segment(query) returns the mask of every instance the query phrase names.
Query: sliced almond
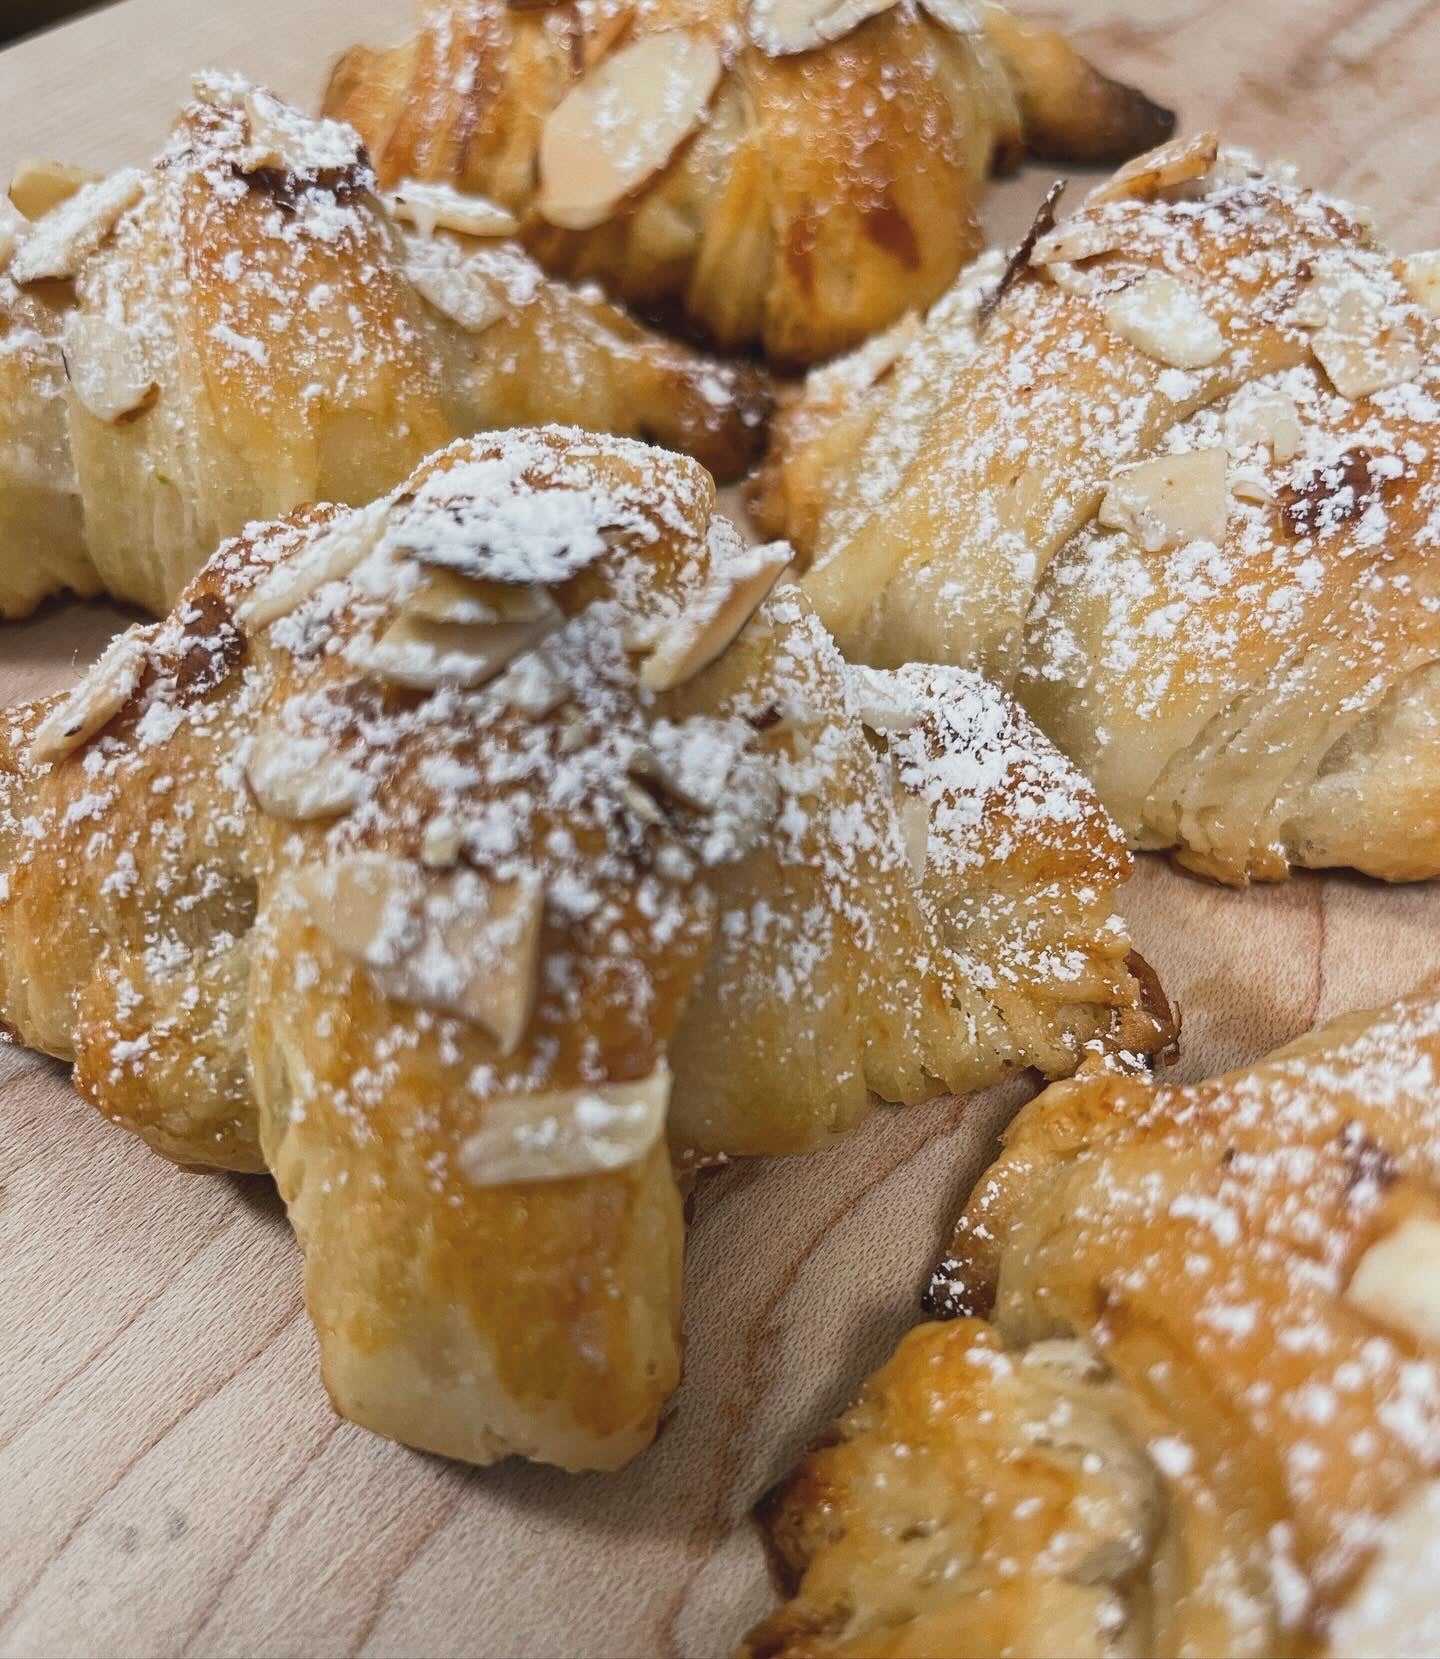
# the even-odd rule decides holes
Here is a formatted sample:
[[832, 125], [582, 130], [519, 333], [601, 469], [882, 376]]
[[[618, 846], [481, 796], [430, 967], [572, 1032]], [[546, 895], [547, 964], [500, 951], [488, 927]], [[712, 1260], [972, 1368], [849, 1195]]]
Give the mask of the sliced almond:
[[1424, 1343], [1440, 1343], [1440, 1220], [1412, 1216], [1370, 1247], [1357, 1263], [1345, 1293], [1347, 1301], [1369, 1316]]
[[1220, 545], [1224, 539], [1227, 518], [1226, 451], [1216, 448], [1160, 457], [1140, 463], [1112, 481], [1096, 516], [1102, 526], [1126, 533], [1149, 553], [1202, 541]]
[[1294, 458], [1303, 447], [1303, 434], [1298, 407], [1288, 394], [1275, 387], [1256, 387], [1243, 390], [1232, 402], [1223, 416], [1226, 439], [1232, 448], [1244, 450], [1260, 445], [1268, 445], [1275, 460], [1283, 462]]
[[407, 244], [405, 272], [415, 289], [433, 308], [471, 334], [481, 334], [514, 313], [515, 306], [505, 283], [486, 260], [468, 253], [456, 243], [411, 238]]
[[11, 275], [17, 283], [73, 278], [86, 260], [104, 243], [125, 213], [139, 201], [146, 187], [146, 173], [132, 168], [95, 183], [88, 184], [46, 216], [24, 242], [12, 260]]
[[1313, 334], [1311, 344], [1313, 353], [1337, 391], [1347, 399], [1357, 399], [1412, 380], [1420, 371], [1422, 356], [1404, 316], [1367, 289], [1352, 287], [1339, 294], [1330, 304], [1328, 321]]
[[508, 238], [518, 233], [519, 221], [498, 204], [480, 196], [464, 194], [448, 184], [406, 180], [385, 200], [396, 218], [413, 226], [422, 236], [430, 237], [438, 228], [477, 238]]
[[248, 139], [237, 160], [241, 172], [250, 174], [261, 171], [279, 171], [297, 177], [313, 178], [325, 173], [342, 173], [354, 168], [359, 159], [358, 136], [350, 126], [331, 119], [313, 119], [269, 93], [252, 87], [244, 91], [240, 102], [247, 121]]
[[297, 609], [312, 594], [328, 583], [346, 578], [377, 547], [389, 510], [390, 502], [383, 500], [369, 508], [347, 513], [323, 528], [290, 559], [279, 567], [236, 606], [236, 619], [247, 632], [262, 629]]
[[631, 760], [631, 773], [655, 784], [667, 797], [692, 810], [710, 813], [716, 807], [741, 756], [755, 735], [743, 720], [701, 717], [679, 722], [661, 720], [650, 730], [647, 746]]
[[980, 7], [971, 0], [921, 0], [921, 9], [934, 19], [957, 34], [968, 36], [981, 36], [985, 32]]
[[640, 685], [655, 691], [666, 691], [684, 683], [719, 657], [729, 646], [768, 595], [794, 556], [788, 543], [777, 543], [762, 547], [745, 549], [713, 568], [707, 586], [695, 602], [665, 633], [640, 670]]
[[624, 45], [576, 84], [548, 117], [540, 141], [538, 213], [551, 224], [573, 231], [592, 228], [610, 217], [619, 204], [666, 166], [679, 146], [699, 127], [722, 75], [722, 59], [712, 39], [696, 30], [680, 29], [649, 35]]
[[79, 192], [83, 187], [100, 182], [103, 176], [88, 170], [53, 161], [34, 159], [20, 162], [10, 183], [9, 198], [19, 212], [32, 221], [38, 221]]
[[1237, 499], [1258, 504], [1273, 504], [1277, 498], [1274, 490], [1263, 472], [1256, 469], [1237, 469], [1230, 480], [1230, 491]]
[[6, 198], [0, 198], [0, 275], [4, 272], [29, 227], [27, 218]]
[[100, 421], [116, 425], [130, 422], [149, 410], [158, 398], [159, 386], [147, 362], [139, 333], [99, 315], [76, 312], [67, 317], [63, 340], [63, 356], [67, 377], [80, 404]]
[[1327, 1621], [1325, 1651], [1332, 1655], [1416, 1655], [1436, 1652], [1440, 1637], [1437, 1621], [1435, 1582], [1440, 1573], [1440, 1481], [1421, 1476], [1396, 1506], [1367, 1529], [1368, 1560], [1357, 1583]]
[[350, 812], [370, 798], [370, 785], [364, 773], [347, 762], [321, 737], [297, 735], [272, 726], [256, 732], [246, 768], [246, 779], [260, 809], [275, 819], [296, 822], [333, 818]]
[[896, 674], [859, 665], [849, 665], [846, 672], [862, 723], [878, 735], [887, 737], [911, 730], [923, 720], [923, 711], [907, 693], [902, 681]]
[[515, 586], [469, 578], [447, 569], [432, 568], [427, 571], [424, 585], [405, 601], [406, 613], [429, 621], [459, 624], [540, 622], [554, 627], [563, 619], [559, 607], [544, 588]]
[[1440, 318], [1440, 250], [1422, 252], [1406, 257], [1399, 262], [1400, 277], [1415, 303], [1431, 318]]
[[375, 970], [379, 988], [400, 1000], [449, 1013], [483, 1026], [494, 1036], [503, 1055], [517, 1049], [531, 1018], [538, 989], [544, 903], [543, 888], [537, 877], [496, 882], [477, 872], [462, 869], [428, 879], [419, 911], [419, 943], [398, 962]]
[[763, 52], [773, 58], [808, 51], [847, 35], [869, 18], [891, 9], [897, 0], [751, 0], [747, 16], [747, 30], [750, 40]]
[[435, 690], [445, 686], [472, 689], [493, 680], [519, 655], [531, 649], [555, 626], [552, 620], [506, 623], [439, 623], [404, 611], [375, 641], [356, 641], [347, 652], [347, 660], [393, 684], [416, 690]]
[[1126, 163], [1104, 184], [1091, 193], [1089, 200], [1094, 203], [1132, 199], [1149, 199], [1177, 191], [1206, 177], [1215, 166], [1219, 153], [1218, 134], [1206, 132], [1191, 137], [1173, 140]]
[[127, 705], [140, 686], [148, 664], [148, 651], [154, 632], [153, 627], [133, 628], [115, 639], [77, 687], [43, 720], [30, 744], [27, 759], [32, 766], [55, 762], [82, 746]]
[[419, 870], [407, 861], [385, 852], [353, 853], [327, 864], [304, 867], [291, 877], [295, 894], [304, 902], [316, 926], [343, 955], [371, 971], [397, 967], [418, 947], [421, 935], [420, 909], [424, 894], [424, 880]]
[[1214, 363], [1225, 350], [1225, 337], [1195, 291], [1167, 273], [1151, 270], [1137, 283], [1110, 298], [1104, 307], [1107, 327], [1159, 362], [1181, 369], [1198, 369]]
[[1057, 263], [1071, 263], [1110, 253], [1122, 244], [1124, 233], [1120, 225], [1078, 215], [1058, 226], [1054, 230], [1039, 238], [1031, 251], [1029, 262], [1032, 266], [1045, 266]]
[[456, 1162], [471, 1183], [484, 1187], [571, 1178], [628, 1167], [644, 1159], [664, 1134], [671, 1087], [669, 1068], [662, 1062], [650, 1076], [631, 1082], [596, 1085], [527, 1096], [503, 1097], [484, 1102], [484, 1125], [461, 1144]]

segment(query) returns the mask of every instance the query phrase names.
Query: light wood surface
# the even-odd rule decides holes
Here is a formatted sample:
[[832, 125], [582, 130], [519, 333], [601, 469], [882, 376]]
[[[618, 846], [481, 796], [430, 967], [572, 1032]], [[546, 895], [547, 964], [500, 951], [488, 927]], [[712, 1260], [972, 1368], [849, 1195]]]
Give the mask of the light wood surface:
[[[687, 1377], [662, 1440], [622, 1476], [575, 1479], [517, 1465], [475, 1472], [406, 1452], [334, 1420], [325, 1403], [299, 1298], [297, 1252], [265, 1182], [184, 1175], [153, 1158], [74, 1099], [61, 1068], [0, 1048], [0, 1654], [717, 1655], [725, 1652], [770, 1598], [749, 1507], [913, 1322], [926, 1272], [973, 1177], [1027, 1085], [979, 1099], [879, 1115], [843, 1149], [808, 1161], [730, 1167], [701, 1186], [689, 1258]], [[1092, 55], [1180, 106], [1187, 122], [1299, 160], [1316, 182], [1365, 198], [1400, 247], [1440, 240], [1440, 4], [1406, 0], [1072, 0]], [[1388, 1000], [1440, 966], [1440, 892], [1331, 877], [1246, 893], [1216, 891], [1147, 860], [1125, 900], [1137, 940], [1187, 1013], [1183, 1077], [1241, 1065], [1341, 1008]], [[0, 55], [0, 172], [21, 155], [50, 154], [101, 166], [142, 158], [158, 142], [195, 66], [237, 67], [311, 102], [331, 56], [355, 36], [398, 37], [409, 18], [404, 0], [133, 0]], [[101, 609], [72, 609], [0, 631], [0, 703], [57, 686], [93, 653], [117, 619]], [[1034, 171], [1002, 190], [991, 219], [1002, 236], [1025, 218], [1046, 180]]]

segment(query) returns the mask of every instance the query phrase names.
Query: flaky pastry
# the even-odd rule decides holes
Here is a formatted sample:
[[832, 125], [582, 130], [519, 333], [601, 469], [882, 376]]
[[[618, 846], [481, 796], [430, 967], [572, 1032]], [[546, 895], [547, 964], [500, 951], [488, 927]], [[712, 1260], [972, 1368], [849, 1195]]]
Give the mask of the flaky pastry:
[[1117, 161], [1168, 136], [1174, 118], [1137, 92], [1099, 75], [1058, 34], [1026, 27], [998, 6], [942, 0], [581, 0], [560, 4], [507, 4], [505, 0], [425, 0], [418, 35], [393, 50], [353, 49], [334, 70], [325, 108], [362, 131], [383, 180], [435, 179], [492, 196], [520, 218], [525, 242], [549, 271], [598, 279], [609, 292], [730, 350], [761, 348], [771, 361], [808, 364], [853, 346], [911, 308], [935, 300], [982, 244], [976, 207], [990, 166], [1022, 149], [1075, 160]]
[[369, 508], [310, 508], [223, 545], [164, 622], [122, 634], [74, 692], [11, 711], [0, 725], [0, 1017], [22, 1042], [73, 1062], [79, 1092], [165, 1155], [187, 1164], [273, 1170], [305, 1250], [307, 1295], [336, 1407], [384, 1434], [481, 1463], [513, 1451], [574, 1467], [616, 1466], [647, 1443], [677, 1376], [682, 1217], [674, 1164], [824, 1145], [866, 1111], [872, 1090], [900, 1102], [988, 1082], [1019, 1066], [1069, 1073], [1090, 1055], [1143, 1056], [1169, 1035], [1110, 905], [1129, 855], [1087, 789], [1007, 698], [960, 671], [852, 675], [795, 587], [777, 589], [788, 547], [745, 548], [698, 464], [626, 441], [549, 428], [457, 443]]
[[937, 1310], [963, 1317], [915, 1330], [822, 1447], [767, 1502], [765, 1521], [791, 1601], [748, 1638], [749, 1659], [833, 1655], [1203, 1655], [1426, 1654], [1440, 1637], [1440, 1158], [1440, 995], [1433, 989], [1378, 1012], [1344, 1016], [1246, 1071], [1195, 1087], [1163, 1087], [1112, 1077], [1055, 1084], [1020, 1114], [967, 1210], [933, 1291]]
[[508, 239], [515, 223], [492, 204], [438, 189], [410, 188], [383, 202], [354, 133], [333, 123], [314, 121], [241, 80], [204, 75], [155, 166], [89, 182], [69, 169], [23, 168], [0, 224], [0, 617], [21, 615], [54, 591], [105, 592], [161, 614], [221, 538], [314, 499], [363, 504], [397, 483], [432, 449], [469, 432], [555, 420], [646, 439], [692, 454], [724, 478], [741, 473], [760, 445], [769, 395], [757, 371], [724, 365], [650, 333], [596, 295], [551, 281]]
[[1440, 563], [1434, 555], [1440, 475], [1440, 268], [1434, 255], [1395, 260], [1354, 212], [1201, 137], [1139, 159], [1009, 263], [975, 266], [933, 311], [815, 376], [785, 417], [755, 502], [765, 528], [790, 537], [809, 566], [805, 587], [848, 656], [882, 665], [915, 659], [972, 665], [1012, 687], [1043, 728], [1089, 777], [1135, 846], [1176, 849], [1185, 865], [1225, 881], [1283, 877], [1292, 866], [1350, 866], [1390, 880], [1440, 875]]

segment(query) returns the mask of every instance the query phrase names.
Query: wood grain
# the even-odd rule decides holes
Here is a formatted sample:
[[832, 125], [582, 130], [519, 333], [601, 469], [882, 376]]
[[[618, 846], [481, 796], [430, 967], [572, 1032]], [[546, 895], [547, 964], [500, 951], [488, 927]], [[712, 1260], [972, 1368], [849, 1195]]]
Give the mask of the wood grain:
[[[748, 1509], [914, 1319], [925, 1274], [968, 1187], [1028, 1086], [910, 1111], [882, 1111], [843, 1149], [811, 1160], [729, 1167], [700, 1188], [689, 1258], [687, 1377], [661, 1441], [622, 1476], [573, 1479], [520, 1465], [473, 1472], [388, 1445], [333, 1419], [317, 1381], [313, 1341], [299, 1306], [297, 1252], [265, 1182], [186, 1175], [152, 1158], [75, 1099], [60, 1067], [0, 1048], [0, 1654], [710, 1655], [725, 1652], [770, 1596]], [[1440, 239], [1440, 5], [1406, 0], [1072, 0], [1093, 55], [1241, 142], [1294, 156], [1319, 183], [1364, 197], [1400, 247]], [[1186, 1009], [1184, 1078], [1243, 1064], [1341, 1008], [1388, 1000], [1440, 966], [1440, 890], [1307, 877], [1268, 891], [1219, 892], [1147, 860], [1125, 899], [1137, 941]], [[353, 36], [394, 37], [408, 8], [382, 0], [246, 0], [246, 5], [132, 0], [0, 55], [0, 162], [42, 152], [103, 166], [146, 156], [199, 64], [239, 67], [298, 97], [312, 98], [331, 56]], [[0, 633], [0, 703], [61, 685], [121, 620], [114, 612], [76, 607]], [[1046, 180], [1033, 172], [1001, 190], [991, 216], [999, 236], [1024, 223]]]

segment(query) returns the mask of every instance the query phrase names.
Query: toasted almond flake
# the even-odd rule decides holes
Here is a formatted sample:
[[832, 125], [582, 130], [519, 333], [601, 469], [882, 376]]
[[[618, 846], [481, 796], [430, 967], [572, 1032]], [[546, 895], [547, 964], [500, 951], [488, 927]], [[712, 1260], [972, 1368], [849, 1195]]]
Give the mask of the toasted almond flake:
[[1224, 539], [1227, 515], [1226, 471], [1227, 457], [1225, 450], [1216, 448], [1154, 458], [1139, 464], [1113, 479], [1096, 516], [1100, 525], [1129, 534], [1147, 553], [1203, 541], [1219, 545]]
[[1311, 350], [1337, 391], [1347, 399], [1358, 399], [1414, 379], [1421, 367], [1421, 353], [1404, 316], [1367, 291], [1351, 287], [1330, 300], [1328, 321], [1312, 335]]
[[296, 556], [280, 566], [236, 607], [236, 619], [247, 632], [261, 629], [296, 610], [309, 597], [325, 584], [346, 578], [374, 550], [385, 526], [391, 503], [386, 498], [367, 509], [346, 513], [331, 523]]
[[415, 288], [433, 308], [471, 334], [480, 334], [512, 315], [513, 307], [503, 284], [477, 258], [467, 258], [462, 248], [452, 243], [409, 240], [404, 271]]
[[894, 674], [860, 665], [849, 665], [846, 672], [862, 723], [878, 735], [886, 737], [912, 730], [924, 716], [912, 697], [907, 697], [902, 683]]
[[1345, 1294], [1351, 1304], [1378, 1321], [1425, 1343], [1440, 1343], [1440, 1220], [1411, 1216], [1369, 1248], [1356, 1265]]
[[20, 162], [9, 186], [9, 199], [23, 216], [32, 221], [38, 221], [79, 192], [83, 187], [100, 182], [103, 175], [55, 161], [33, 159]]
[[67, 377], [79, 402], [90, 414], [109, 424], [121, 424], [137, 418], [154, 406], [160, 388], [147, 362], [140, 335], [102, 315], [76, 312], [67, 317], [63, 339], [63, 355]]
[[150, 626], [133, 628], [115, 639], [77, 687], [43, 720], [30, 744], [27, 759], [32, 766], [55, 762], [82, 746], [126, 706], [140, 686], [148, 664], [148, 652], [155, 630]]
[[469, 578], [449, 568], [430, 567], [423, 585], [403, 603], [406, 613], [429, 621], [462, 624], [541, 622], [554, 626], [564, 619], [559, 607], [547, 591], [537, 587], [523, 587]]
[[246, 767], [246, 779], [258, 805], [266, 814], [281, 820], [299, 822], [336, 817], [351, 812], [371, 796], [366, 775], [335, 752], [324, 738], [299, 735], [272, 726], [256, 732]]
[[1418, 252], [1399, 261], [1399, 275], [1415, 303], [1431, 318], [1440, 318], [1440, 250]]
[[1237, 499], [1258, 504], [1271, 504], [1277, 499], [1274, 491], [1264, 473], [1258, 470], [1238, 469], [1232, 477], [1230, 485], [1231, 492]]
[[538, 990], [544, 904], [543, 885], [534, 877], [497, 882], [476, 871], [461, 869], [428, 878], [419, 911], [419, 942], [397, 962], [373, 969], [379, 988], [399, 1000], [454, 1015], [484, 1027], [494, 1036], [502, 1054], [513, 1054], [528, 1027]]
[[1298, 408], [1290, 396], [1276, 387], [1246, 388], [1235, 398], [1225, 412], [1224, 425], [1227, 442], [1233, 449], [1246, 449], [1261, 444], [1268, 445], [1275, 460], [1283, 462], [1294, 458], [1303, 447], [1303, 435]]
[[1137, 283], [1113, 296], [1105, 305], [1105, 320], [1111, 330], [1159, 362], [1181, 369], [1202, 368], [1214, 363], [1225, 350], [1224, 335], [1193, 290], [1165, 272], [1150, 271]]
[[11, 275], [17, 283], [74, 278], [88, 257], [105, 242], [123, 215], [139, 201], [146, 187], [146, 174], [138, 169], [129, 169], [84, 187], [46, 216], [26, 239], [12, 260]]
[[747, 17], [747, 31], [752, 42], [769, 56], [777, 57], [804, 52], [842, 38], [868, 19], [891, 9], [897, 0], [751, 0]]
[[332, 120], [311, 118], [268, 93], [250, 86], [242, 92], [240, 100], [248, 125], [248, 141], [237, 160], [241, 172], [249, 174], [261, 171], [281, 171], [297, 177], [314, 177], [327, 172], [343, 172], [353, 167], [359, 158], [358, 137], [351, 127]]
[[738, 635], [792, 561], [793, 553], [788, 543], [776, 543], [763, 547], [746, 549], [713, 567], [708, 585], [690, 609], [667, 630], [640, 670], [640, 683], [649, 690], [666, 691], [684, 683], [720, 656]]
[[1057, 263], [1070, 263], [1099, 256], [1112, 251], [1121, 245], [1124, 233], [1120, 225], [1078, 215], [1058, 226], [1054, 230], [1039, 238], [1031, 252], [1029, 263], [1033, 266], [1045, 266]]
[[1395, 1508], [1376, 1522], [1372, 1550], [1363, 1574], [1347, 1598], [1327, 1622], [1325, 1652], [1334, 1655], [1415, 1655], [1434, 1652], [1438, 1636], [1435, 1579], [1440, 1569], [1440, 1480], [1422, 1478]]
[[346, 653], [347, 660], [393, 684], [416, 690], [433, 690], [448, 686], [471, 689], [493, 680], [519, 655], [535, 646], [554, 625], [552, 620], [506, 623], [439, 623], [404, 611], [376, 640], [355, 642]]
[[936, 21], [958, 34], [969, 36], [983, 36], [984, 26], [979, 6], [968, 0], [920, 0], [922, 10]]
[[416, 866], [387, 852], [371, 851], [347, 855], [328, 864], [303, 867], [290, 877], [294, 892], [305, 905], [313, 922], [339, 952], [370, 971], [396, 967], [419, 945], [421, 934], [419, 913], [424, 894], [424, 880]]
[[6, 198], [0, 198], [0, 275], [4, 272], [29, 227], [27, 218]]
[[1090, 194], [1089, 201], [1096, 204], [1127, 199], [1147, 199], [1176, 192], [1210, 174], [1219, 156], [1219, 142], [1217, 133], [1205, 132], [1192, 137], [1173, 140], [1126, 163], [1106, 182]]
[[456, 1160], [461, 1171], [477, 1187], [571, 1178], [619, 1169], [637, 1163], [650, 1153], [663, 1136], [671, 1089], [670, 1071], [663, 1061], [651, 1075], [633, 1082], [604, 1084], [532, 1095], [492, 1099], [483, 1104], [484, 1125], [462, 1143]]
[[678, 723], [661, 720], [651, 730], [649, 746], [635, 754], [629, 765], [633, 776], [651, 783], [669, 799], [696, 812], [714, 812], [742, 756], [755, 735], [745, 721], [701, 718]]
[[540, 141], [538, 211], [545, 220], [563, 229], [590, 229], [609, 218], [618, 205], [667, 165], [680, 144], [700, 125], [722, 74], [722, 61], [714, 42], [697, 30], [677, 29], [650, 35], [626, 44], [577, 83], [548, 117]]
[[895, 805], [900, 836], [913, 879], [918, 883], [923, 881], [928, 864], [930, 829], [930, 810], [925, 800], [905, 790], [897, 779]]
[[519, 228], [519, 221], [502, 207], [484, 197], [463, 193], [444, 183], [407, 180], [400, 184], [386, 202], [396, 218], [413, 226], [422, 236], [430, 237], [438, 228], [477, 238], [506, 238], [514, 236]]

